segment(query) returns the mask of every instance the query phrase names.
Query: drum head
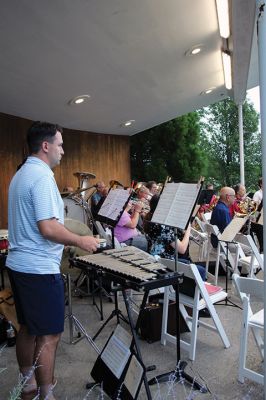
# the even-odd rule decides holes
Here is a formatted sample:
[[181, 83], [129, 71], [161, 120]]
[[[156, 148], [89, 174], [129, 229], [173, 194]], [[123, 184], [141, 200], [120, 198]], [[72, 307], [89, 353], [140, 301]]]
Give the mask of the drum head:
[[91, 236], [93, 235], [92, 232], [88, 226], [80, 221], [69, 218], [65, 218], [64, 224], [66, 228], [70, 230], [72, 232], [82, 236], [88, 235]]
[[86, 209], [82, 206], [81, 201], [80, 199], [70, 198], [63, 198], [64, 206], [64, 216], [65, 218], [69, 218], [82, 222], [83, 224], [87, 224], [88, 220]]
[[[79, 235], [84, 236], [86, 235], [91, 236], [93, 235], [92, 232], [88, 226], [77, 220], [66, 218], [64, 222], [65, 227], [72, 232]], [[88, 252], [87, 252], [77, 247], [71, 246], [71, 248], [68, 248], [73, 257], [74, 256], [80, 255], [79, 256], [85, 255], [90, 253]]]
[[0, 239], [8, 239], [8, 230], [4, 229], [0, 229]]

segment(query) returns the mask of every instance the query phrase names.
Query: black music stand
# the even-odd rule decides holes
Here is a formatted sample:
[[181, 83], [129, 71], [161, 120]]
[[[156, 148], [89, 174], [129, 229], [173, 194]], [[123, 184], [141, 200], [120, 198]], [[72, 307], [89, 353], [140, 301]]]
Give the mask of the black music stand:
[[[218, 240], [221, 242], [224, 242], [226, 247], [225, 260], [225, 278], [225, 292], [228, 293], [228, 275], [230, 271], [229, 251], [229, 244], [235, 244], [237, 247], [237, 243], [233, 241]], [[218, 302], [217, 305], [222, 305], [234, 307], [238, 308], [242, 310], [242, 308], [238, 305], [231, 301], [227, 296], [224, 301], [224, 303]]]
[[[170, 226], [174, 228], [175, 236], [175, 272], [178, 273], [178, 239], [177, 228], [186, 229], [190, 221], [195, 208], [203, 185], [203, 180], [198, 185], [194, 184], [178, 184], [170, 183], [165, 186], [154, 214], [151, 222], [157, 223]], [[176, 356], [177, 358], [175, 370], [160, 375], [151, 379], [148, 383], [152, 385], [158, 382], [167, 382], [172, 376], [181, 377], [193, 385], [194, 388], [199, 390], [203, 393], [207, 392], [206, 387], [202, 385], [184, 371], [187, 363], [181, 360], [180, 353], [180, 330], [179, 307], [179, 285], [178, 281], [173, 285], [176, 296]], [[186, 195], [186, 203], [183, 202]]]
[[[201, 391], [201, 393], [208, 393], [207, 387], [202, 385], [194, 378], [185, 372], [185, 369], [187, 365], [187, 362], [181, 361], [180, 340], [180, 323], [179, 300], [179, 282], [177, 281], [173, 286], [175, 291], [176, 311], [176, 355], [177, 359], [176, 366], [175, 370], [159, 375], [149, 381], [149, 385], [151, 385], [162, 382], [167, 382], [174, 377], [177, 378], [182, 378], [194, 386], [192, 387]], [[177, 228], [175, 228], [175, 272], [178, 273], [178, 237]]]
[[[219, 242], [221, 242], [225, 243], [226, 248], [225, 255], [225, 268], [226, 280], [225, 282], [226, 286], [225, 290], [227, 294], [228, 292], [228, 275], [230, 270], [229, 251], [229, 244], [233, 244], [237, 247], [238, 243], [234, 241], [234, 239], [236, 235], [241, 229], [245, 223], [247, 219], [246, 217], [235, 217], [225, 229], [219, 238], [217, 238]], [[223, 305], [236, 307], [242, 309], [240, 306], [234, 303], [229, 299], [226, 296], [225, 303], [224, 301]], [[218, 304], [222, 304], [223, 303], [216, 303]], [[218, 245], [221, 246], [221, 244]]]
[[112, 288], [111, 290], [114, 294], [115, 303], [115, 307], [114, 309], [106, 320], [93, 337], [92, 339], [95, 340], [107, 324], [115, 317], [117, 318], [117, 324], [121, 323], [120, 322], [120, 319], [124, 321], [124, 322], [128, 324], [129, 323], [128, 321], [121, 311], [118, 306], [118, 291], [122, 291], [122, 290], [119, 286], [115, 288]]

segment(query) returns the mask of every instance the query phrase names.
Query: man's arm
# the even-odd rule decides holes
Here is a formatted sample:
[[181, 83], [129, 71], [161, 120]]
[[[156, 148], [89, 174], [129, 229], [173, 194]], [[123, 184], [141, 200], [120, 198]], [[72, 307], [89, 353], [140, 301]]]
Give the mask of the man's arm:
[[78, 247], [86, 251], [97, 251], [97, 244], [100, 242], [92, 236], [80, 236], [76, 234], [69, 231], [65, 226], [60, 223], [54, 218], [53, 219], [38, 221], [38, 227], [40, 232], [45, 239], [58, 243], [65, 245], [74, 246]]

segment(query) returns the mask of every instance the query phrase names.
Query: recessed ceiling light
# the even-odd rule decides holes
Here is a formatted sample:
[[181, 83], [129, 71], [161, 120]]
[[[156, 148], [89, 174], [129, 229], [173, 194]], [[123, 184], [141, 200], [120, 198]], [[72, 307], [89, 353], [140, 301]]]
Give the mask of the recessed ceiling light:
[[212, 93], [214, 89], [215, 91], [216, 87], [211, 87], [205, 90], [200, 93], [202, 95], [206, 95]]
[[89, 99], [90, 97], [90, 95], [79, 95], [81, 96], [76, 96], [76, 97], [70, 100], [68, 104], [71, 105], [78, 105], [83, 103]]
[[132, 125], [135, 121], [136, 120], [130, 120], [123, 122], [121, 125], [121, 127], [128, 127]]
[[185, 55], [187, 56], [191, 56], [199, 54], [202, 50], [203, 50], [204, 46], [200, 44], [199, 44], [197, 45], [196, 45], [192, 47], [188, 50], [186, 51]]

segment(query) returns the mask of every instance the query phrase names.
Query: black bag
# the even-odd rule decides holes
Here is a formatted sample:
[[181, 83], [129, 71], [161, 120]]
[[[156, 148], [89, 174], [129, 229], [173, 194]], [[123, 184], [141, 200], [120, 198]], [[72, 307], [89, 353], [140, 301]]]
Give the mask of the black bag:
[[[149, 301], [140, 317], [140, 337], [150, 343], [160, 340], [161, 336], [162, 317], [163, 311], [163, 294], [161, 295], [150, 296]], [[172, 301], [169, 302], [168, 317], [168, 326], [167, 331], [172, 335], [176, 335], [176, 303]], [[187, 332], [189, 330], [182, 316], [179, 311], [180, 325], [180, 333]]]

